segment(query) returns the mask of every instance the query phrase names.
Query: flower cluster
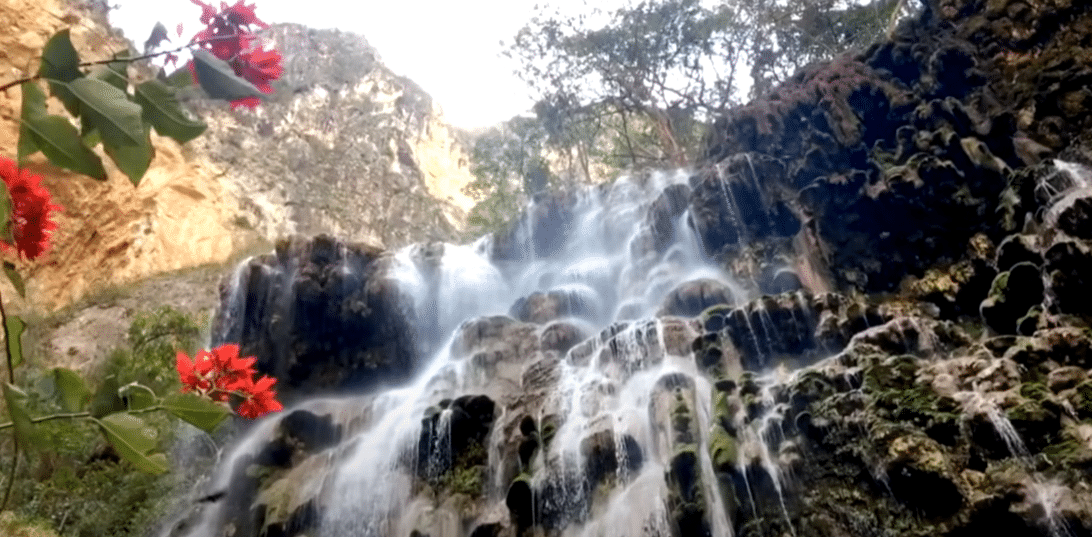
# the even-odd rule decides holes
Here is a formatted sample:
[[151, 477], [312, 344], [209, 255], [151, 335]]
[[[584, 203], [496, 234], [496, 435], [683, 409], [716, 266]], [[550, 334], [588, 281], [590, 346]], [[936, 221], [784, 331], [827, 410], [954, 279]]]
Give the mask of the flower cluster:
[[179, 351], [176, 356], [177, 366], [184, 392], [192, 391], [218, 402], [228, 402], [232, 396], [243, 398], [236, 411], [240, 416], [252, 419], [268, 413], [282, 410], [283, 406], [275, 399], [276, 393], [272, 388], [277, 380], [264, 375], [255, 382], [254, 357], [240, 357], [238, 344], [225, 344], [208, 351], [200, 349], [192, 361], [185, 352]]
[[14, 161], [0, 157], [0, 175], [6, 185], [11, 203], [11, 213], [10, 222], [14, 245], [0, 240], [0, 249], [7, 251], [16, 251], [27, 259], [35, 259], [49, 249], [49, 241], [53, 231], [57, 226], [51, 217], [51, 212], [61, 210], [60, 206], [54, 204], [48, 190], [41, 186], [41, 177], [34, 175], [25, 169], [20, 169]]
[[[221, 1], [220, 11], [200, 0], [190, 0], [202, 8], [200, 21], [207, 26], [194, 36], [194, 40], [215, 56], [231, 65], [236, 75], [246, 80], [265, 93], [272, 93], [271, 81], [278, 79], [282, 74], [281, 56], [275, 49], [265, 50], [263, 45], [253, 46], [258, 37], [249, 30], [250, 25], [265, 29], [269, 26], [255, 16], [254, 5], [245, 5], [243, 0], [238, 0], [233, 6]], [[249, 97], [231, 101], [232, 108], [240, 106], [256, 107], [260, 101], [257, 97]]]

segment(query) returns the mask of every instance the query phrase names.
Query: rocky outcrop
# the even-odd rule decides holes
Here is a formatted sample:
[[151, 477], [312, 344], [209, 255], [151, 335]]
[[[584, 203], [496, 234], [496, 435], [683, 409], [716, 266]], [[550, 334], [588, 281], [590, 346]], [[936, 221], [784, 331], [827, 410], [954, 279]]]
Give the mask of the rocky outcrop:
[[416, 371], [418, 356], [415, 340], [414, 313], [394, 283], [384, 278], [382, 268], [389, 258], [377, 247], [342, 242], [320, 235], [311, 241], [296, 237], [278, 243], [275, 253], [255, 257], [240, 266], [221, 288], [222, 305], [213, 322], [213, 346], [223, 342], [238, 342], [243, 355], [258, 356], [257, 369], [279, 379], [277, 390], [289, 400], [301, 394], [366, 388], [403, 381]]
[[[847, 56], [805, 69], [767, 97], [731, 111], [716, 121], [706, 155], [709, 165], [690, 200], [691, 212], [710, 252], [725, 255], [742, 239], [769, 239], [795, 233], [798, 226], [821, 245], [822, 257], [838, 282], [873, 292], [897, 288], [906, 274], [921, 275], [936, 263], [961, 258], [972, 235], [982, 232], [996, 242], [1019, 229], [1034, 206], [1033, 183], [1016, 171], [1059, 151], [1088, 126], [1085, 114], [1075, 112], [1083, 101], [1092, 50], [1080, 40], [1091, 23], [1087, 4], [1070, 2], [990, 2], [986, 4], [953, 0], [930, 4], [922, 18], [859, 56]], [[1065, 214], [1079, 218], [1080, 204]]]
[[[51, 166], [40, 153], [29, 158], [28, 168], [41, 177], [57, 203], [65, 209], [54, 217], [58, 224], [50, 252], [34, 263], [17, 263], [28, 285], [28, 302], [22, 302], [6, 281], [0, 282], [5, 302], [13, 308], [52, 311], [100, 291], [159, 274], [210, 264], [223, 264], [241, 252], [254, 247], [261, 237], [235, 222], [239, 209], [238, 197], [220, 180], [221, 168], [204, 155], [152, 132], [151, 137], [156, 155], [140, 186], [136, 188], [104, 157], [110, 180], [101, 182]], [[100, 60], [127, 46], [126, 42], [106, 25], [102, 14], [68, 2], [11, 0], [0, 3], [0, 14], [6, 29], [0, 37], [0, 83], [10, 82], [36, 70], [42, 47], [55, 32], [68, 27], [75, 46], [84, 60]], [[6, 158], [16, 157], [22, 91], [17, 86], [0, 93], [0, 145]], [[50, 113], [65, 115], [59, 103], [50, 99]]]
[[[285, 75], [274, 84], [275, 93], [256, 109], [229, 111], [227, 103], [204, 100], [194, 88], [185, 104], [211, 126], [205, 134], [184, 146], [151, 133], [156, 155], [139, 188], [135, 188], [105, 159], [110, 180], [102, 183], [55, 168], [37, 154], [28, 167], [41, 176], [63, 210], [50, 254], [45, 260], [27, 268], [32, 309], [54, 310], [100, 290], [168, 272], [214, 263], [222, 264], [293, 233], [312, 235], [324, 233], [390, 247], [424, 239], [448, 239], [460, 236], [471, 201], [460, 189], [471, 180], [467, 155], [459, 136], [445, 123], [440, 108], [413, 82], [390, 71], [361, 36], [329, 30], [313, 30], [297, 25], [276, 25], [267, 34], [284, 57]], [[6, 83], [36, 69], [37, 57], [49, 36], [62, 28], [70, 28], [74, 44], [84, 60], [99, 60], [131, 45], [105, 22], [104, 4], [9, 0], [0, 5], [0, 12], [10, 29], [0, 40], [0, 71]], [[19, 118], [21, 91], [13, 87], [0, 96], [0, 109], [7, 118]], [[0, 144], [15, 151], [19, 122], [6, 120], [0, 126]], [[62, 114], [58, 102], [51, 111]]]
[[271, 240], [283, 235], [328, 233], [350, 240], [395, 247], [426, 239], [454, 239], [463, 228], [466, 213], [474, 203], [461, 190], [471, 179], [466, 151], [428, 94], [413, 82], [390, 71], [363, 36], [334, 30], [316, 30], [293, 24], [273, 25], [265, 34], [283, 55], [284, 75], [274, 83], [274, 94], [254, 110], [226, 111], [227, 105], [196, 100], [191, 103], [210, 124], [210, 132], [198, 140], [202, 152], [224, 166], [224, 177], [241, 199], [242, 219]]

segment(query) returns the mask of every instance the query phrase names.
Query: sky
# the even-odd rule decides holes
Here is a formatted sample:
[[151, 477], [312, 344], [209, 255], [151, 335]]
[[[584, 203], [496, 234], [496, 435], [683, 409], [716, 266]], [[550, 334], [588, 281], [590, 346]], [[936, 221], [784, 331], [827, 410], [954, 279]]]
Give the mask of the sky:
[[[292, 22], [315, 28], [336, 28], [361, 34], [378, 52], [383, 62], [395, 72], [414, 80], [440, 104], [449, 123], [466, 129], [488, 126], [528, 111], [533, 103], [527, 86], [514, 75], [516, 63], [503, 57], [501, 40], [508, 42], [531, 17], [536, 4], [546, 3], [565, 12], [588, 10], [584, 0], [428, 0], [410, 1], [388, 0], [353, 2], [342, 0], [251, 0], [259, 17], [267, 23]], [[111, 0], [110, 21], [140, 48], [158, 20], [173, 32], [178, 22], [183, 22], [186, 40], [201, 26], [198, 20], [201, 9], [187, 0]], [[597, 8], [606, 8], [622, 5], [622, 0], [591, 0]]]

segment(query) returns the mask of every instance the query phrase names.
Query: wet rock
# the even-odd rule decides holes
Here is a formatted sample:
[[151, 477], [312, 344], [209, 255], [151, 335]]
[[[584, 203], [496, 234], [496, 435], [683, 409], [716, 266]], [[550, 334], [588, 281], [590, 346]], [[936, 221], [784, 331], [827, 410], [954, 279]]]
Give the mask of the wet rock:
[[675, 184], [664, 189], [650, 207], [646, 221], [653, 236], [653, 247], [656, 253], [663, 253], [674, 240], [676, 232], [676, 222], [686, 208], [691, 189], [687, 184]]
[[998, 271], [984, 258], [965, 259], [950, 266], [929, 269], [921, 278], [914, 279], [910, 285], [910, 295], [920, 300], [936, 305], [938, 309], [938, 317], [945, 319], [955, 319], [962, 316], [978, 316], [981, 302], [988, 294], [991, 285]]
[[689, 317], [698, 316], [703, 310], [716, 305], [734, 303], [734, 298], [729, 287], [723, 283], [713, 279], [703, 278], [682, 283], [668, 294], [661, 307], [661, 315], [675, 315]]
[[804, 287], [799, 276], [795, 271], [785, 268], [780, 268], [769, 274], [760, 287], [763, 293], [774, 295], [784, 293], [798, 291]]
[[631, 435], [623, 434], [617, 437], [615, 432], [609, 429], [596, 431], [580, 441], [580, 452], [585, 462], [585, 470], [588, 480], [594, 485], [603, 482], [607, 477], [623, 471], [625, 475], [633, 476], [640, 470], [644, 461], [644, 455], [639, 445]]
[[567, 316], [585, 316], [593, 314], [598, 306], [594, 293], [589, 290], [579, 289], [553, 290], [545, 292], [536, 292], [526, 297], [519, 299], [511, 308], [509, 314], [520, 321], [542, 324]]
[[531, 206], [504, 232], [498, 233], [493, 245], [492, 259], [503, 261], [513, 261], [536, 257], [546, 257], [558, 252], [565, 242], [571, 230], [573, 219], [573, 208], [578, 199], [575, 190], [564, 192], [540, 192], [535, 195]]
[[554, 350], [561, 354], [565, 353], [574, 346], [588, 337], [586, 333], [574, 324], [563, 322], [553, 322], [544, 329], [541, 336], [541, 346], [543, 350]]
[[1064, 201], [1065, 205], [1057, 214], [1057, 227], [1072, 237], [1086, 240], [1092, 240], [1092, 194], [1083, 194]]
[[996, 266], [999, 271], [1006, 271], [1012, 268], [1015, 264], [1026, 262], [1037, 266], [1042, 264], [1043, 260], [1035, 244], [1035, 237], [1030, 235], [1016, 234], [1005, 238], [998, 247], [997, 251]]
[[757, 299], [731, 311], [724, 319], [724, 331], [739, 352], [743, 369], [759, 371], [783, 356], [797, 357], [818, 349], [815, 338], [816, 318], [807, 295], [792, 293], [787, 293], [776, 296], [767, 296]]
[[1082, 315], [1092, 315], [1092, 302], [1084, 297], [1092, 296], [1092, 273], [1086, 268], [1092, 265], [1092, 255], [1087, 247], [1072, 241], [1062, 241], [1051, 246], [1044, 255], [1045, 260], [1044, 271], [1048, 291], [1051, 297], [1051, 305], [1061, 312]]
[[[930, 517], [950, 516], [963, 506], [964, 498], [957, 485], [954, 481], [946, 464], [947, 458], [940, 445], [928, 437], [916, 436], [906, 436], [895, 439], [889, 446], [889, 462], [886, 470], [892, 491], [898, 500]], [[928, 495], [921, 492], [928, 491]]]
[[988, 326], [1001, 333], [1015, 333], [1018, 320], [1025, 316], [1031, 307], [1040, 304], [1043, 300], [1043, 281], [1038, 267], [1030, 263], [1025, 262], [1014, 265], [1009, 271], [998, 274], [994, 280], [988, 297], [982, 302], [981, 313]]
[[485, 444], [494, 421], [495, 405], [491, 399], [483, 395], [466, 395], [451, 401], [441, 401], [437, 407], [430, 408], [422, 420], [422, 428], [417, 444], [418, 474], [436, 483], [443, 475], [458, 466], [467, 467], [486, 464]]
[[[275, 454], [284, 449], [288, 449], [294, 454], [294, 458], [298, 459], [302, 456], [320, 451], [336, 445], [342, 439], [342, 426], [334, 424], [330, 415], [318, 415], [306, 410], [296, 410], [289, 413], [282, 418], [277, 427], [277, 440], [269, 447], [267, 452], [272, 460], [278, 458]], [[258, 464], [266, 464], [260, 461], [264, 457], [259, 457]]]
[[1051, 371], [1048, 375], [1047, 380], [1047, 385], [1051, 392], [1056, 393], [1074, 387], [1081, 382], [1089, 378], [1088, 372], [1081, 368], [1076, 366], [1064, 366]]
[[397, 287], [384, 275], [386, 256], [376, 247], [342, 242], [327, 236], [318, 236], [311, 240], [295, 237], [278, 243], [275, 253], [254, 257], [237, 274], [237, 281], [225, 280], [221, 287], [222, 306], [213, 321], [213, 346], [228, 342], [239, 342], [242, 355], [257, 356], [257, 371], [277, 378], [278, 397], [289, 403], [304, 392], [353, 390], [357, 393], [382, 385], [406, 380], [417, 370], [418, 354], [410, 305], [404, 301]]
[[535, 521], [535, 498], [530, 476], [526, 474], [521, 474], [509, 486], [505, 499], [505, 504], [509, 511], [512, 521], [520, 528], [530, 527]]
[[768, 236], [791, 237], [800, 229], [800, 221], [777, 196], [771, 188], [784, 174], [784, 169], [778, 160], [762, 155], [741, 153], [727, 158], [704, 172], [690, 196], [689, 208], [694, 227], [707, 251], [714, 254], [728, 248], [734, 248], [755, 238]]

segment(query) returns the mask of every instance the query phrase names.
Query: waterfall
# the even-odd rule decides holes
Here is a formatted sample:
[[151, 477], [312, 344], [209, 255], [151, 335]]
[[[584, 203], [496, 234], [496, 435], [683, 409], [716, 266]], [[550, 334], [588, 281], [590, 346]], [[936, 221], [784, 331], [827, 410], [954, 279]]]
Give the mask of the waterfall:
[[[507, 528], [505, 535], [553, 535], [563, 537], [731, 537], [737, 529], [809, 535], [799, 516], [808, 485], [797, 478], [806, 461], [801, 384], [842, 391], [847, 411], [854, 414], [882, 392], [865, 393], [863, 363], [842, 349], [849, 342], [892, 355], [890, 360], [872, 363], [891, 382], [912, 359], [950, 351], [934, 320], [912, 315], [893, 317], [845, 297], [798, 292], [786, 275], [782, 294], [759, 297], [755, 270], [744, 276], [727, 272], [704, 251], [690, 206], [664, 199], [690, 189], [690, 173], [683, 170], [617, 179], [614, 183], [533, 200], [513, 227], [466, 244], [424, 243], [373, 256], [372, 273], [327, 241], [308, 254], [332, 267], [320, 280], [331, 287], [361, 285], [391, 290], [398, 305], [389, 309], [412, 323], [416, 359], [411, 377], [388, 385], [368, 384], [366, 390], [305, 399], [252, 427], [230, 447], [202, 495], [225, 495], [167, 533], [172, 536], [206, 537], [249, 517], [237, 534], [251, 535], [270, 522], [302, 524], [308, 535], [324, 537], [467, 537], [476, 528]], [[264, 274], [292, 279], [314, 270], [289, 259], [272, 268], [249, 259], [230, 277], [215, 333], [227, 340], [254, 329], [248, 322], [254, 294], [243, 289]], [[270, 469], [263, 459], [289, 428], [281, 422], [298, 412], [327, 417], [340, 436], [336, 442]], [[1015, 459], [1028, 460], [1028, 450], [1002, 412], [970, 396], [964, 414], [986, 416]], [[1062, 491], [1038, 477], [1028, 486], [1053, 537], [1065, 537], [1067, 528], [1055, 509]], [[279, 327], [290, 327], [292, 284], [260, 285]], [[746, 248], [747, 232], [735, 199], [724, 198], [739, 249]], [[884, 466], [867, 456], [868, 470], [895, 497]], [[294, 347], [277, 331], [269, 347], [281, 353]], [[375, 305], [355, 295], [353, 314], [365, 315]], [[767, 261], [762, 275], [787, 270], [783, 259]], [[868, 437], [859, 415], [846, 420]], [[758, 188], [749, 159], [748, 185]], [[729, 177], [717, 170], [726, 197]]]

